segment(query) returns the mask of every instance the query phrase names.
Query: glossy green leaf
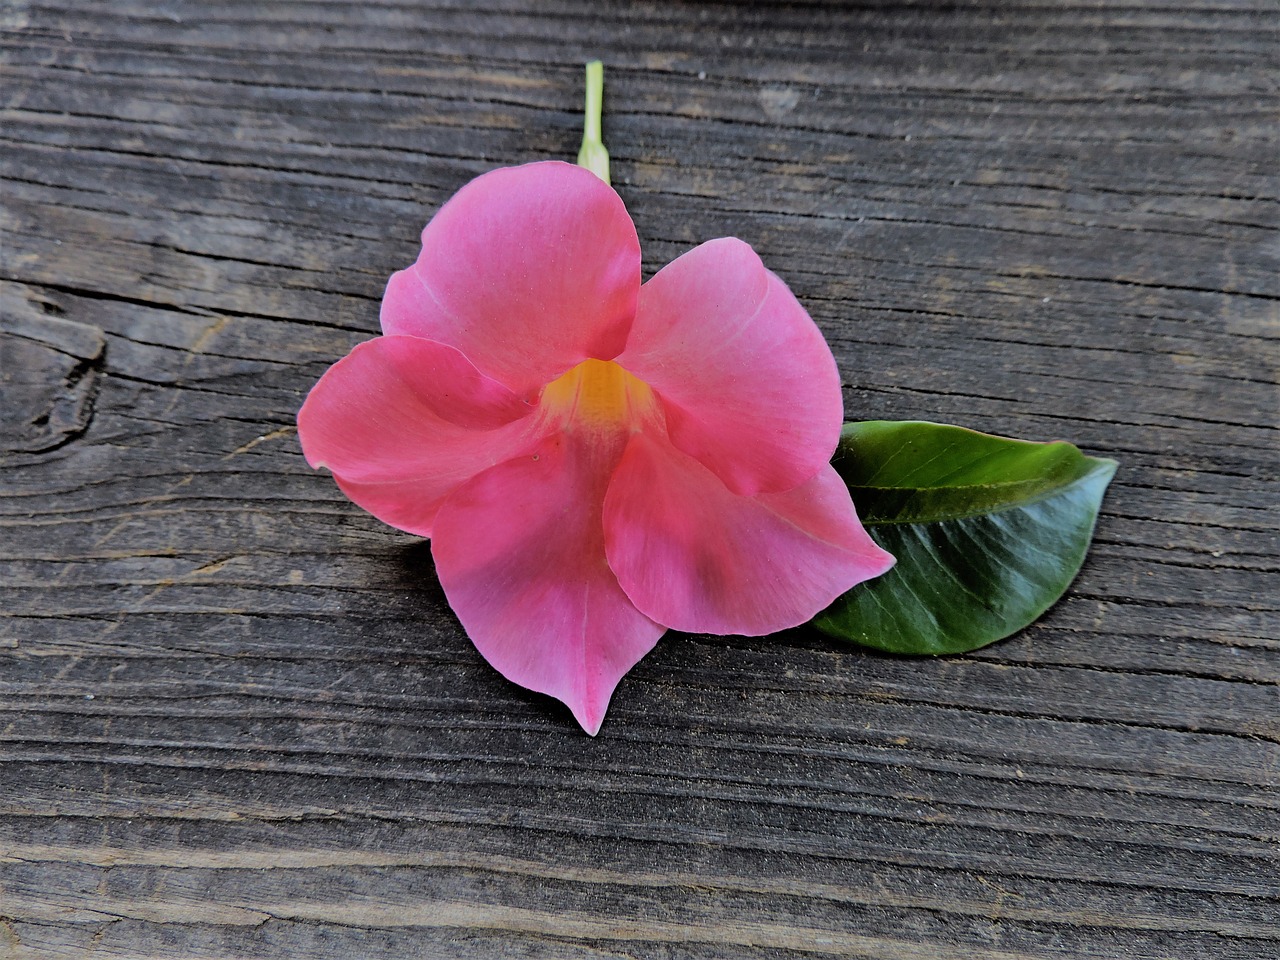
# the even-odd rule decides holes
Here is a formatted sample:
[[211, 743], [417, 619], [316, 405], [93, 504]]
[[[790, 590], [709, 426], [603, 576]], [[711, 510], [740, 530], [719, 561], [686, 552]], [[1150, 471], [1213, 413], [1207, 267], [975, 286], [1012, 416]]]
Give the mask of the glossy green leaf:
[[821, 631], [855, 643], [901, 654], [946, 654], [976, 649], [1008, 636], [1033, 622], [1061, 596], [1078, 572], [1090, 542], [1100, 502], [1117, 466], [1115, 461], [1086, 456], [1068, 442], [1034, 443], [992, 436], [957, 427], [924, 422], [847, 422], [833, 464], [848, 484], [858, 513], [871, 536], [898, 560], [887, 574], [855, 587], [814, 620]]

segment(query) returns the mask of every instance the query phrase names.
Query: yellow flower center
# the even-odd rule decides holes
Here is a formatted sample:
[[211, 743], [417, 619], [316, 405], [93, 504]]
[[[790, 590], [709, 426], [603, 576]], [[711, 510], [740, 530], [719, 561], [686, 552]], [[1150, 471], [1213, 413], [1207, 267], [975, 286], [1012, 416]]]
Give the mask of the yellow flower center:
[[589, 359], [580, 363], [546, 386], [542, 392], [541, 405], [546, 415], [554, 417], [567, 425], [581, 425], [597, 429], [628, 426], [637, 427], [642, 420], [656, 409], [656, 399], [650, 387], [615, 362]]

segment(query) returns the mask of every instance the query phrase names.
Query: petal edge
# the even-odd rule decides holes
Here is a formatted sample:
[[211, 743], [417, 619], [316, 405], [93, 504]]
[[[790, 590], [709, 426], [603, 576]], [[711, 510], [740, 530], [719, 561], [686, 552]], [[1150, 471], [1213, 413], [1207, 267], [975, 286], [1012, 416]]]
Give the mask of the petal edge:
[[383, 333], [426, 337], [456, 346], [484, 372], [530, 401], [545, 384], [584, 359], [613, 359], [623, 348], [633, 319], [640, 285], [640, 250], [635, 228], [619, 195], [591, 172], [566, 162], [548, 161], [492, 170], [463, 186], [433, 217], [422, 232], [422, 248], [416, 263], [390, 277], [381, 307]]
[[430, 536], [434, 512], [453, 489], [476, 474], [516, 454], [531, 442], [531, 413], [535, 410], [500, 384], [482, 375], [461, 353], [447, 345], [412, 337], [379, 337], [358, 345], [330, 368], [313, 387], [298, 414], [299, 438], [309, 465], [329, 468], [348, 497], [384, 522], [417, 535]]
[[617, 682], [653, 647], [666, 629], [642, 614], [624, 594], [606, 561], [600, 513], [608, 471], [578, 448], [578, 441], [567, 433], [544, 438], [533, 453], [491, 469], [458, 489], [443, 505], [437, 517], [433, 551], [439, 578], [451, 605], [478, 650], [492, 666], [510, 681], [564, 701], [587, 733], [596, 735]]
[[613, 478], [603, 509], [608, 560], [628, 598], [647, 616], [676, 630], [717, 634], [763, 635], [805, 623], [857, 583], [887, 571], [894, 559], [871, 540], [858, 521], [847, 488], [830, 465], [793, 490], [747, 497], [732, 493], [707, 467], [661, 440], [641, 433], [633, 438]]
[[766, 268], [749, 245], [733, 237], [706, 242], [671, 262], [643, 285], [628, 345], [617, 361], [649, 385], [663, 399], [672, 443], [710, 468], [735, 492], [746, 495], [790, 489], [813, 476], [831, 460], [844, 419], [840, 377], [832, 353], [814, 322], [784, 283]]

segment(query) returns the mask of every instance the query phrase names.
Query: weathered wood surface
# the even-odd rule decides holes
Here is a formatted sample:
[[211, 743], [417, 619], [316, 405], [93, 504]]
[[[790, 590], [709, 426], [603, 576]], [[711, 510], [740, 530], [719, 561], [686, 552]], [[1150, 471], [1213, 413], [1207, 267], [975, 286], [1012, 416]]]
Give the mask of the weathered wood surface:
[[[1, 296], [0, 373], [0, 958], [786, 958], [1280, 957], [1280, 673], [1276, 578], [1278, 20], [1271, 2], [727, 6], [685, 3], [111, 2], [5, 0], [0, 51]], [[583, 59], [608, 62], [606, 134], [618, 187], [637, 221], [649, 271], [699, 241], [741, 235], [789, 282], [829, 336], [844, 375], [851, 418], [930, 418], [1033, 439], [1066, 438], [1121, 461], [1090, 561], [1066, 599], [1026, 633], [974, 655], [923, 662], [862, 653], [804, 631], [757, 640], [670, 635], [624, 682], [598, 740], [582, 736], [563, 707], [509, 685], [479, 659], [443, 602], [425, 546], [366, 517], [300, 457], [292, 418], [325, 366], [373, 332], [384, 278], [414, 257], [421, 223], [464, 181], [494, 166], [576, 154]]]

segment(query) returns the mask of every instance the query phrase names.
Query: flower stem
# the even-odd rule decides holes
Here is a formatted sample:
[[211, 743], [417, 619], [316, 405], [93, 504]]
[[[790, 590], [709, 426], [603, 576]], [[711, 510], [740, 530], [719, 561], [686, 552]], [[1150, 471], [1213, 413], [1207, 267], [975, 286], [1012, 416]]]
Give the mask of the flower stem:
[[583, 142], [577, 158], [577, 164], [590, 170], [606, 182], [610, 184], [609, 157], [601, 136], [603, 96], [603, 63], [599, 60], [594, 60], [586, 64], [586, 86]]

